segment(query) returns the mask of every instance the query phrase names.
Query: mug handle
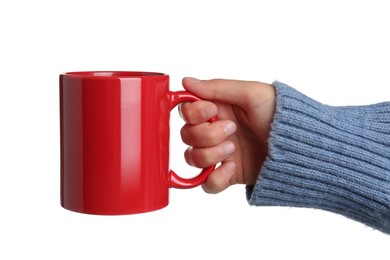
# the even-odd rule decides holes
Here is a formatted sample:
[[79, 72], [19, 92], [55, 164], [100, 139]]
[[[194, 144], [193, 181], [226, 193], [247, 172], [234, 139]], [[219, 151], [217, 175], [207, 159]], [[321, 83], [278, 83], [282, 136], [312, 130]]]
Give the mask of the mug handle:
[[[211, 172], [215, 169], [216, 165], [212, 165], [202, 170], [199, 175], [189, 179], [180, 177], [172, 170], [169, 171], [169, 175], [170, 187], [175, 188], [179, 188], [183, 189], [192, 188], [200, 185], [204, 183]], [[189, 102], [193, 102], [201, 100], [200, 98], [191, 93], [187, 91], [177, 91], [173, 92], [169, 92], [170, 111], [180, 103]], [[215, 116], [208, 121], [211, 123], [217, 120]]]

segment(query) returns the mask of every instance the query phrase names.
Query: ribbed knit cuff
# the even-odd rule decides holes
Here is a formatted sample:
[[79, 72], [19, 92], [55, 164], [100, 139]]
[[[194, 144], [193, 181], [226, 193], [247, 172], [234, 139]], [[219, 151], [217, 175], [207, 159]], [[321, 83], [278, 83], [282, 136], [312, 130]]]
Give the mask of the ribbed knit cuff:
[[382, 103], [368, 106], [346, 107], [335, 107], [324, 105], [309, 98], [290, 87], [280, 82], [273, 82], [277, 95], [276, 109], [269, 140], [269, 153], [259, 175], [256, 185], [247, 187], [247, 196], [249, 204], [260, 206], [283, 206], [316, 208], [338, 213], [390, 234], [390, 103]]

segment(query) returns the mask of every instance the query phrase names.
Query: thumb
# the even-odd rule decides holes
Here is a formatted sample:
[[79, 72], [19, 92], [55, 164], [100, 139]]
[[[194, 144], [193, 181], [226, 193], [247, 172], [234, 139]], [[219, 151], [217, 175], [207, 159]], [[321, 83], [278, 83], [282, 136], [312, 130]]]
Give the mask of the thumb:
[[245, 81], [233, 80], [215, 79], [209, 80], [200, 80], [193, 78], [187, 77], [183, 79], [182, 83], [185, 89], [190, 92], [200, 97], [200, 98], [212, 101], [227, 103], [235, 105], [242, 107], [246, 106], [251, 97], [252, 92], [258, 82]]

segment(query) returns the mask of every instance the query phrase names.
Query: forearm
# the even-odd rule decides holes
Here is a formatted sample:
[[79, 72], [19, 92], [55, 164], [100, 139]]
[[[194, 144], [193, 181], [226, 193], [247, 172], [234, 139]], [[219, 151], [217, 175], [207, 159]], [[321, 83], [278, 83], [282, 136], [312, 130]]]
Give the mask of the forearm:
[[369, 106], [353, 107], [332, 107], [321, 104], [305, 96], [291, 88], [279, 82], [274, 83], [277, 94], [277, 105], [269, 141], [269, 153], [254, 187], [248, 187], [248, 202], [253, 205], [284, 206], [318, 208], [338, 213], [390, 234], [390, 103], [383, 103]]

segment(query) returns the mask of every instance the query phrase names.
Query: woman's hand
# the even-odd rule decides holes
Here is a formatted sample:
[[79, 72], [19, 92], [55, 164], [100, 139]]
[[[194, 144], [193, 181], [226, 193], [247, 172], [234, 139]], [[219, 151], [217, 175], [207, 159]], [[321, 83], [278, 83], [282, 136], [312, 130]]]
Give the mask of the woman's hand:
[[[182, 140], [190, 146], [185, 153], [185, 158], [188, 164], [201, 168], [207, 167], [222, 162], [220, 166], [211, 173], [202, 187], [207, 193], [217, 193], [236, 183], [254, 185], [262, 164], [268, 152], [267, 141], [275, 108], [275, 91], [271, 85], [259, 82], [215, 79], [211, 80], [199, 80], [192, 78], [183, 78], [183, 84], [184, 88], [203, 99], [208, 100], [182, 104], [180, 107], [181, 115], [186, 122], [181, 131]], [[212, 123], [207, 122], [212, 116], [217, 116], [218, 120]]]

